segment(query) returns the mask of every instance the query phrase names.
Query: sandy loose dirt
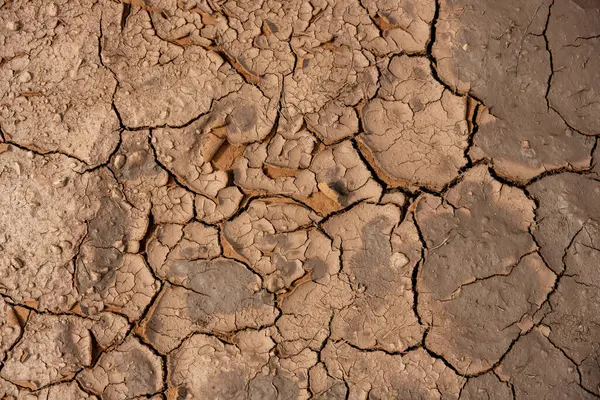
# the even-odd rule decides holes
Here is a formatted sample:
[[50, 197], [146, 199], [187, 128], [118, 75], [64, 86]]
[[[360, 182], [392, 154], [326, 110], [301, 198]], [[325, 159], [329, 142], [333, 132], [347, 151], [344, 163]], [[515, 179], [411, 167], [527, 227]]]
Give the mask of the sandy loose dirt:
[[593, 0], [0, 0], [0, 400], [138, 399], [263, 400], [591, 399], [600, 397], [600, 170], [596, 136], [600, 136], [600, 2]]

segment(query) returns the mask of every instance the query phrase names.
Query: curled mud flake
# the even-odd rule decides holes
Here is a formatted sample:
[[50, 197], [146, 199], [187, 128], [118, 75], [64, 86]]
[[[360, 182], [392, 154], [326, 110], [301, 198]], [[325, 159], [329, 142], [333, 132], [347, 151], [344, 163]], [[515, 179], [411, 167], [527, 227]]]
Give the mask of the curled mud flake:
[[212, 336], [197, 334], [188, 339], [183, 345], [168, 356], [169, 364], [169, 387], [180, 396], [185, 395], [195, 398], [249, 398], [272, 399], [278, 398], [293, 399], [306, 399], [310, 397], [307, 389], [308, 381], [308, 368], [316, 363], [316, 354], [312, 353], [300, 354], [292, 360], [279, 360], [270, 354], [274, 346], [267, 330], [240, 332], [231, 338], [231, 344], [227, 344]]
[[343, 342], [329, 342], [325, 347], [322, 353], [322, 358], [330, 376], [339, 381], [346, 381], [349, 389], [348, 399], [375, 398], [440, 399], [458, 399], [463, 380], [450, 369], [440, 360], [432, 357], [423, 349], [413, 350], [404, 355], [390, 355], [381, 351], [363, 352]]
[[[149, 12], [153, 28], [159, 38], [183, 48], [195, 45], [205, 47], [209, 47], [217, 34], [225, 29], [226, 25], [225, 15], [213, 10], [214, 4], [204, 1], [184, 1], [186, 2], [167, 0], [146, 0], [142, 3], [136, 0], [128, 0], [123, 3], [129, 3], [135, 7], [139, 7]], [[122, 25], [130, 24], [128, 15]]]
[[242, 144], [260, 141], [266, 137], [271, 131], [275, 122], [277, 111], [277, 98], [268, 98], [256, 87], [245, 83], [240, 90], [230, 94], [217, 102], [209, 114], [210, 116], [203, 129], [205, 132], [220, 129], [226, 136], [228, 141], [233, 144]]
[[364, 132], [359, 135], [361, 147], [370, 163], [376, 168], [385, 182], [393, 186], [424, 186], [439, 190], [458, 176], [458, 170], [467, 163], [464, 152], [468, 144], [468, 127], [465, 119], [467, 107], [466, 98], [453, 95], [434, 79], [430, 71], [429, 61], [423, 57], [409, 57], [405, 55], [392, 58], [388, 66], [382, 70], [382, 86], [378, 97], [366, 104], [361, 113], [363, 118]]
[[[192, 297], [202, 297], [181, 287], [177, 287], [166, 284], [158, 296], [149, 312], [148, 318], [141, 322], [138, 332], [143, 338], [162, 354], [166, 354], [179, 346], [184, 339], [193, 332], [202, 329], [188, 315], [190, 311], [187, 309], [188, 299]], [[204, 320], [199, 322], [204, 325]]]
[[250, 267], [264, 278], [264, 287], [271, 291], [277, 291], [284, 288], [289, 288], [292, 283], [309, 272], [318, 280], [325, 283], [329, 277], [339, 271], [338, 252], [333, 250], [329, 239], [313, 226], [319, 219], [317, 215], [302, 205], [281, 199], [253, 200], [247, 209], [234, 219], [223, 224], [223, 238], [231, 247], [234, 256], [249, 263]]
[[[585, 223], [565, 251], [564, 255], [565, 271], [556, 290], [550, 298], [549, 302], [551, 310], [543, 319], [543, 323], [548, 326], [547, 336], [551, 342], [563, 351], [574, 362], [578, 365], [582, 386], [596, 395], [600, 394], [600, 373], [598, 369], [600, 344], [600, 320], [598, 316], [600, 311], [599, 303], [600, 295], [600, 272], [595, 268], [590, 267], [598, 264], [600, 257], [600, 228], [598, 224], [598, 214], [589, 216], [595, 219]], [[561, 228], [555, 228], [556, 232]]]
[[492, 371], [485, 374], [474, 378], [470, 378], [462, 389], [460, 399], [469, 400], [481, 399], [484, 398], [490, 400], [511, 400], [513, 398], [510, 386], [506, 382], [502, 382]]
[[180, 126], [190, 122], [200, 114], [208, 112], [213, 101], [239, 89], [243, 82], [242, 77], [220, 56], [199, 46], [182, 46], [161, 39], [152, 27], [151, 14], [141, 8], [132, 7], [125, 27], [121, 27], [121, 9], [116, 7], [103, 13], [102, 23], [103, 31], [103, 45], [101, 55], [104, 64], [113, 71], [119, 82], [114, 99], [124, 124], [128, 127]]
[[557, 274], [564, 270], [564, 256], [573, 240], [585, 227], [590, 220], [600, 221], [600, 204], [590, 199], [596, 199], [600, 193], [600, 183], [595, 180], [570, 173], [546, 177], [532, 184], [528, 188], [529, 192], [539, 201], [539, 206], [536, 212], [536, 225], [532, 231], [540, 247], [540, 252], [549, 265]]
[[274, 305], [273, 295], [261, 290], [261, 282], [259, 278], [240, 263], [233, 260], [217, 258], [213, 260], [179, 261], [174, 262], [165, 279], [178, 286], [166, 285], [147, 319], [142, 323], [141, 332], [154, 347], [165, 353], [178, 346], [185, 337], [194, 332], [217, 332], [223, 334], [247, 328], [256, 328], [273, 324], [278, 313]]
[[42, 152], [58, 152], [71, 155], [93, 166], [106, 162], [119, 140], [119, 121], [111, 106], [112, 95], [117, 85], [115, 78], [98, 57], [98, 38], [100, 34], [100, 16], [103, 9], [118, 9], [117, 4], [107, 1], [86, 5], [84, 11], [77, 3], [69, 2], [61, 5], [60, 16], [45, 12], [48, 3], [40, 0], [0, 8], [0, 21], [15, 21], [22, 29], [3, 29], [0, 53], [0, 126], [7, 139]]
[[478, 166], [467, 172], [461, 182], [446, 192], [443, 199], [428, 194], [417, 201], [415, 215], [426, 245], [425, 260], [416, 279], [419, 296], [418, 310], [425, 322], [432, 326], [426, 341], [433, 351], [443, 354], [461, 373], [477, 373], [490, 368], [506, 351], [513, 340], [531, 324], [531, 316], [539, 308], [554, 285], [554, 276], [535, 252], [536, 246], [529, 232], [533, 219], [534, 203], [519, 189], [501, 184], [490, 176], [485, 166]]
[[553, 345], [543, 333], [543, 328], [534, 328], [531, 332], [517, 341], [501, 364], [496, 369], [497, 376], [512, 385], [517, 399], [522, 398], [553, 396], [560, 398], [592, 399], [596, 398], [582, 389], [579, 385], [579, 378], [576, 366], [564, 354], [561, 350]]
[[[319, 147], [313, 157], [308, 151], [302, 151], [307, 157], [300, 168], [296, 168], [300, 163], [282, 155], [282, 136], [276, 136], [270, 144], [258, 144], [249, 146], [244, 153], [244, 157], [239, 159], [235, 164], [234, 177], [236, 184], [252, 193], [285, 194], [293, 197], [307, 204], [322, 215], [337, 211], [361, 200], [376, 200], [380, 197], [382, 189], [374, 179], [350, 142], [346, 141], [330, 147]], [[314, 148], [312, 142], [310, 148], [312, 153]], [[303, 167], [309, 162], [308, 167]]]
[[406, 0], [364, 0], [360, 2], [363, 4], [380, 33], [377, 37], [373, 38], [371, 33], [372, 27], [365, 27], [366, 38], [362, 40], [363, 46], [377, 55], [385, 55], [403, 52], [408, 53], [425, 53], [427, 44], [430, 39], [430, 26], [433, 22], [435, 10], [435, 1], [429, 0], [410, 1]]
[[245, 81], [259, 87], [269, 98], [278, 97], [280, 89], [280, 80], [282, 76], [290, 73], [294, 66], [295, 58], [290, 46], [289, 42], [293, 27], [297, 24], [297, 15], [301, 1], [296, 0], [285, 3], [270, 1], [226, 1], [212, 6], [218, 11], [211, 15], [215, 18], [211, 38], [214, 42], [213, 49], [224, 57], [233, 68], [243, 77]]
[[315, 155], [309, 169], [314, 172], [319, 190], [337, 205], [336, 209], [340, 209], [362, 200], [376, 201], [381, 196], [382, 188], [374, 179], [350, 142], [346, 141], [326, 149]]
[[557, 111], [569, 126], [586, 135], [600, 135], [600, 103], [598, 99], [600, 92], [600, 61], [597, 55], [600, 51], [600, 5], [596, 2], [569, 0], [553, 2], [546, 35], [548, 43], [548, 48], [552, 55], [553, 74], [549, 86], [548, 97], [549, 105]]
[[568, 126], [557, 112], [550, 108], [546, 96], [557, 66], [554, 58], [546, 49], [546, 38], [549, 34], [547, 21], [552, 1], [531, 2], [521, 7], [509, 7], [507, 3], [500, 3], [489, 0], [482, 2], [469, 0], [453, 1], [444, 0], [440, 2], [439, 18], [436, 25], [436, 39], [433, 45], [433, 55], [437, 61], [437, 71], [440, 77], [448, 86], [464, 93], [468, 91], [487, 106], [479, 116], [478, 128], [470, 154], [474, 160], [487, 158], [492, 160], [497, 171], [505, 177], [518, 182], [526, 182], [544, 171], [562, 168], [582, 169], [588, 166], [594, 140], [579, 134]]
[[592, 0], [545, 0], [519, 5], [487, 0], [54, 0], [0, 0], [0, 399], [100, 399], [445, 399], [590, 398], [600, 396], [600, 276], [594, 267], [600, 263], [600, 210], [593, 201], [600, 193], [598, 132], [599, 6]]
[[238, 158], [235, 162], [233, 170], [235, 184], [247, 192], [258, 194], [281, 194], [289, 196], [302, 197], [307, 197], [316, 190], [317, 183], [313, 172], [307, 169], [302, 169], [298, 170], [265, 166], [265, 162], [268, 156], [267, 143], [257, 143], [246, 147], [242, 157]]
[[110, 342], [98, 341], [93, 331], [105, 325], [103, 320], [90, 320], [74, 317], [34, 314], [30, 318], [22, 338], [16, 346], [10, 351], [0, 374], [3, 378], [16, 385], [28, 388], [33, 390], [59, 381], [71, 379], [81, 369], [91, 365], [98, 346], [104, 348], [124, 333], [124, 326], [117, 323], [113, 320], [112, 328], [120, 329], [121, 333], [114, 331], [109, 333], [114, 337]]
[[534, 314], [542, 305], [553, 288], [556, 277], [544, 264], [540, 256], [534, 253], [523, 258], [511, 271], [508, 275], [498, 275], [485, 279], [462, 285], [452, 294], [451, 299], [433, 300], [427, 289], [421, 289], [419, 297], [419, 312], [426, 320], [431, 321], [432, 325], [425, 342], [429, 349], [441, 355], [461, 373], [470, 374], [477, 374], [492, 368], [509, 348], [512, 342], [532, 327]]
[[103, 399], [129, 399], [137, 396], [154, 394], [162, 389], [163, 366], [160, 357], [156, 355], [147, 347], [141, 344], [137, 338], [131, 337], [114, 349], [101, 355], [97, 363], [93, 368], [83, 371], [77, 378], [83, 387]]
[[220, 149], [225, 149], [227, 140], [221, 129], [215, 131], [210, 128], [205, 129], [209, 117], [204, 117], [186, 127], [182, 128], [172, 128], [158, 129], [153, 132], [153, 141], [158, 161], [177, 177], [180, 182], [195, 192], [214, 199], [220, 190], [227, 186], [229, 179], [227, 171], [216, 168], [215, 162]]
[[236, 186], [231, 186], [219, 190], [215, 199], [212, 199], [198, 194], [195, 199], [195, 205], [197, 214], [196, 218], [201, 221], [210, 224], [214, 224], [230, 218], [238, 209], [243, 198], [243, 194]]
[[347, 277], [356, 295], [352, 304], [336, 313], [333, 318], [331, 326], [333, 340], [342, 339], [355, 346], [365, 349], [382, 349], [392, 352], [399, 352], [420, 343], [424, 330], [413, 311], [414, 295], [412, 289], [412, 278], [413, 270], [421, 258], [421, 246], [417, 230], [411, 218], [400, 223], [400, 210], [392, 205], [382, 206], [362, 203], [343, 214], [332, 217], [325, 225], [325, 229], [343, 251], [342, 262], [342, 270]]

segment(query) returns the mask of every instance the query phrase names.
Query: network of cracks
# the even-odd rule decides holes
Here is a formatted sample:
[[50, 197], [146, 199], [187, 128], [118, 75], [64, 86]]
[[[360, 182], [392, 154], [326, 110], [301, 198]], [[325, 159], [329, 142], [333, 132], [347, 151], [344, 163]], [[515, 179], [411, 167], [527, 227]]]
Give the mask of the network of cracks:
[[536, 2], [476, 0], [0, 0], [0, 398], [5, 399], [498, 399], [592, 399], [600, 396], [600, 167], [596, 165], [600, 127], [600, 4], [594, 0], [542, 0]]

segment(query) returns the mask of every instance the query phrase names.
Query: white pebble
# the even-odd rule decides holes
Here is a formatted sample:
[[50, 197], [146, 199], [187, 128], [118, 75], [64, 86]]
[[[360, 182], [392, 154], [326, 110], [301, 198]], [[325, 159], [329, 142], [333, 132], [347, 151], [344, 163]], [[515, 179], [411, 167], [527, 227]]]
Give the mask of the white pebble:
[[58, 13], [58, 8], [56, 4], [54, 3], [50, 3], [47, 7], [47, 12], [49, 16], [55, 17]]
[[16, 31], [18, 30], [20, 26], [19, 22], [15, 21], [8, 21], [6, 24], [6, 28], [11, 31]]
[[125, 163], [126, 159], [125, 155], [121, 154], [119, 154], [115, 156], [114, 162], [114, 166], [118, 169], [122, 168]]
[[27, 83], [27, 82], [31, 81], [32, 77], [30, 73], [26, 71], [19, 76], [19, 81], [22, 83]]

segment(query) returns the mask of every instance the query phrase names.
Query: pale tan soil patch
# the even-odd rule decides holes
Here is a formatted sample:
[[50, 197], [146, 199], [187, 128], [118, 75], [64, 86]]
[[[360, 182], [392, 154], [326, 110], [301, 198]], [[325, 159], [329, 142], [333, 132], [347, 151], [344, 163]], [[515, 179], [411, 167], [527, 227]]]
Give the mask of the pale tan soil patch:
[[600, 397], [600, 153], [600, 6], [596, 0], [484, 1], [461, 0], [0, 0], [0, 400], [153, 399], [277, 400], [490, 399], [590, 399]]

